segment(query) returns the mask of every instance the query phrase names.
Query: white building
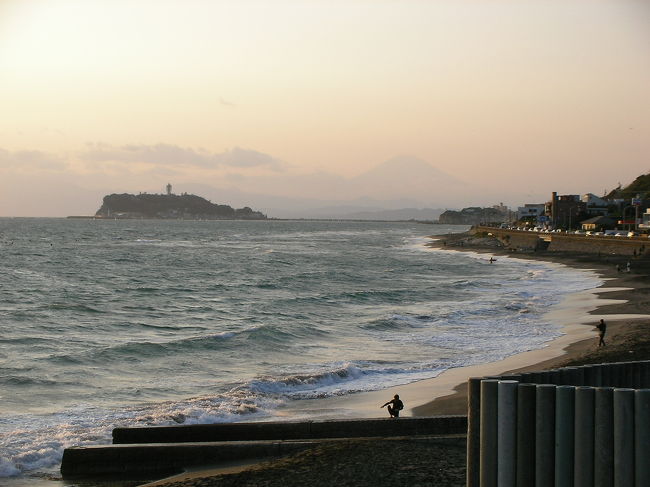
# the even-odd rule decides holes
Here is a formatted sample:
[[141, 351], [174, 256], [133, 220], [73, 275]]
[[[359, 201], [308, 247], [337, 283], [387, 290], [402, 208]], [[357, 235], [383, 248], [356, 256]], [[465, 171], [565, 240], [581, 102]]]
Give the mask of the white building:
[[591, 193], [587, 193], [580, 197], [580, 201], [586, 204], [586, 209], [587, 213], [594, 216], [601, 215], [607, 215], [610, 202], [599, 197]]
[[517, 215], [517, 219], [520, 220], [526, 218], [535, 218], [536, 221], [539, 216], [543, 216], [545, 213], [545, 204], [526, 204], [522, 207], [518, 207]]

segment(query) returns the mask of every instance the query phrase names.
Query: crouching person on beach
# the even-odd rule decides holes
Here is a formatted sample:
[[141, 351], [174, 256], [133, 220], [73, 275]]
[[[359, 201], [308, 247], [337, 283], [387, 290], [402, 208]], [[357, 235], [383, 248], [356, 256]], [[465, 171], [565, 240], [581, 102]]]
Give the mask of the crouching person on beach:
[[606, 331], [606, 324], [602, 318], [599, 323], [596, 327], [598, 329], [598, 333], [599, 339], [598, 347], [605, 346], [604, 335], [605, 337]]
[[399, 395], [396, 394], [393, 399], [385, 403], [381, 408], [388, 406], [388, 411], [391, 417], [398, 418], [400, 410], [404, 408], [403, 402], [400, 400]]

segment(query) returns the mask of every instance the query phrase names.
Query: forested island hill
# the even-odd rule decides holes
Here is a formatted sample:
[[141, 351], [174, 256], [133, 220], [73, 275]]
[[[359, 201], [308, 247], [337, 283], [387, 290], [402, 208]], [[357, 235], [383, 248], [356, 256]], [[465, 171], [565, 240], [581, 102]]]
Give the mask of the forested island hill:
[[166, 194], [152, 194], [142, 193], [137, 195], [124, 193], [107, 195], [103, 199], [103, 204], [95, 214], [95, 218], [127, 219], [180, 219], [203, 220], [233, 219], [260, 220], [268, 219], [266, 215], [261, 212], [253, 210], [249, 207], [235, 209], [228, 205], [222, 204], [215, 204], [199, 196], [185, 193], [178, 195], [172, 193], [169, 187]]

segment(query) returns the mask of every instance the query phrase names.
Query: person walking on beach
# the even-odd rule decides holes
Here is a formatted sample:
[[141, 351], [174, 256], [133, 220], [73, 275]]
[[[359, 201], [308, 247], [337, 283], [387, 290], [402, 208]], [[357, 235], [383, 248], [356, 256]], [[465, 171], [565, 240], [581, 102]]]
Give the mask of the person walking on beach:
[[388, 405], [388, 411], [391, 417], [399, 418], [399, 413], [404, 407], [403, 402], [400, 400], [399, 395], [396, 394], [393, 399], [387, 402], [380, 407], [382, 408]]
[[604, 335], [605, 337], [606, 329], [606, 324], [602, 318], [597, 326], [598, 331], [599, 339], [598, 347], [605, 346]]

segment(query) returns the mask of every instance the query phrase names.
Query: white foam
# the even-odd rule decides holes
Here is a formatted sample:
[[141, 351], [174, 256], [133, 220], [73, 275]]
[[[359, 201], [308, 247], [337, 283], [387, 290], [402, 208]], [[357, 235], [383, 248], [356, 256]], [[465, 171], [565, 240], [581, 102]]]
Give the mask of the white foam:
[[21, 471], [17, 466], [14, 461], [9, 458], [4, 456], [0, 456], [0, 477], [10, 477], [20, 475]]

